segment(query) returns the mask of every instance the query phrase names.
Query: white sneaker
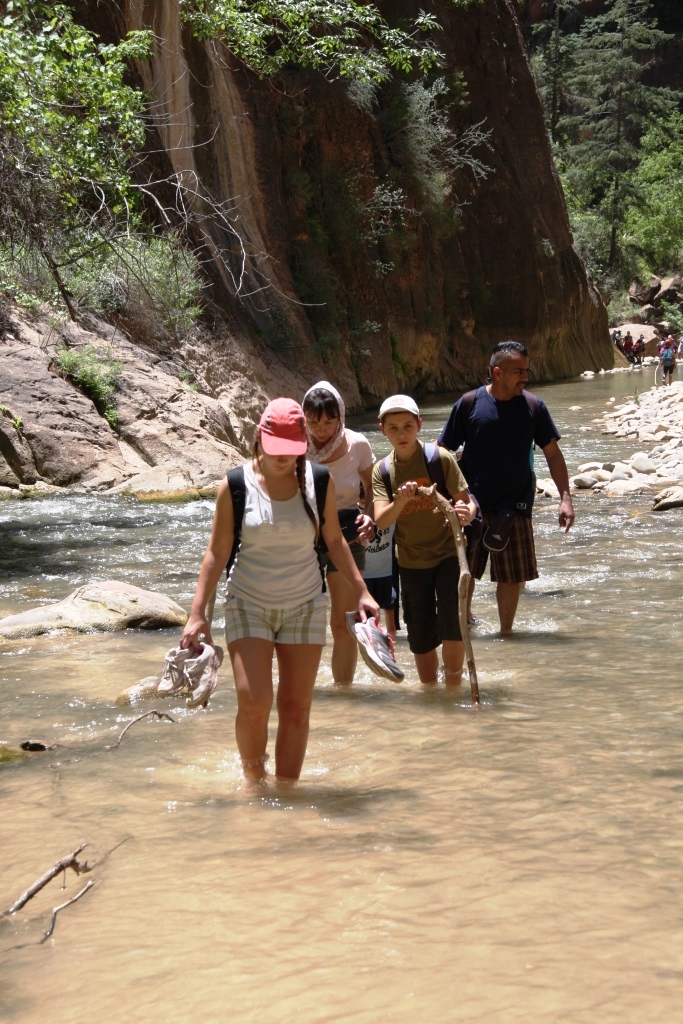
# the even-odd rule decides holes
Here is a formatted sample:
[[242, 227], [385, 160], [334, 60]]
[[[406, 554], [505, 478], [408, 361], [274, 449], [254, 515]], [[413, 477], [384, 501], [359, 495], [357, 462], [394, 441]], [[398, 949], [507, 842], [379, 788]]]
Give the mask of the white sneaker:
[[404, 673], [395, 662], [393, 655], [393, 642], [386, 632], [379, 627], [374, 617], [370, 618], [364, 623], [357, 620], [356, 613], [350, 612], [346, 614], [346, 623], [350, 631], [357, 641], [361, 655], [368, 666], [375, 674], [393, 681], [401, 681], [404, 677]]
[[167, 696], [177, 692], [187, 686], [187, 681], [185, 675], [185, 665], [192, 652], [181, 648], [173, 648], [166, 653], [164, 667], [160, 681], [157, 687], [157, 692], [162, 695]]
[[206, 643], [202, 643], [200, 652], [196, 657], [188, 659], [185, 664], [184, 674], [191, 691], [186, 703], [189, 708], [195, 708], [201, 705], [205, 706], [216, 687], [218, 669], [222, 663], [223, 657], [223, 649], [219, 646], [212, 647]]

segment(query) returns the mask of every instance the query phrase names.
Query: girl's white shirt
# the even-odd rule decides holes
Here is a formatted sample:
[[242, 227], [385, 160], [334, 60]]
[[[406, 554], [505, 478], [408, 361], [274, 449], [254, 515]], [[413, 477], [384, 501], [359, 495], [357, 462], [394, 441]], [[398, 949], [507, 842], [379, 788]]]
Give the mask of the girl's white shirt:
[[372, 468], [375, 460], [369, 443], [366, 436], [346, 428], [345, 432], [348, 450], [342, 457], [327, 464], [334, 481], [336, 493], [336, 509], [347, 509], [355, 507], [359, 500], [361, 480], [360, 476], [361, 472]]
[[[241, 532], [241, 544], [227, 582], [227, 592], [259, 606], [269, 608], [294, 608], [318, 596], [322, 590], [322, 581], [316, 552], [314, 547], [315, 529], [307, 514], [299, 491], [290, 499], [283, 501], [272, 500], [257, 483], [252, 463], [244, 465], [245, 489], [245, 509]], [[316, 503], [311, 466], [307, 461], [305, 471], [305, 487], [308, 503], [317, 521]]]

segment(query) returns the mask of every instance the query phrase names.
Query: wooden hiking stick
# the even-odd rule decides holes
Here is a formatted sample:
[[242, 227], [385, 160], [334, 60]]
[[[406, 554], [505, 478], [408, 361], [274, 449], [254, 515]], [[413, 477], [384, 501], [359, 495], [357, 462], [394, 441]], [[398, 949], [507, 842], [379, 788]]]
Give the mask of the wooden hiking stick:
[[438, 493], [436, 485], [429, 487], [418, 487], [418, 494], [433, 498], [435, 506], [435, 511], [441, 511], [446, 518], [451, 528], [454, 538], [460, 571], [458, 590], [458, 612], [462, 638], [465, 646], [467, 664], [471, 688], [472, 701], [475, 706], [480, 706], [480, 700], [477, 676], [472, 645], [468, 630], [467, 609], [471, 575], [466, 553], [465, 542], [461, 524], [453, 507], [447, 499]]

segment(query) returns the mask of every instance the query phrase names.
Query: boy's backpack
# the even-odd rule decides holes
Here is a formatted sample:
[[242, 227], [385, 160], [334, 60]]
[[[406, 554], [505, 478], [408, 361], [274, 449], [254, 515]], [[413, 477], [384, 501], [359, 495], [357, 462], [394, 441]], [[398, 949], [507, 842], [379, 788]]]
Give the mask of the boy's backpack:
[[[428, 442], [424, 444], [424, 455], [427, 471], [432, 483], [436, 485], [438, 492], [450, 502], [451, 496], [447, 489], [440, 454], [440, 447], [436, 444]], [[469, 545], [473, 546], [480, 539], [483, 523], [481, 511], [476, 498], [469, 492], [477, 508], [476, 516], [464, 529]], [[380, 461], [379, 470], [389, 501], [393, 501], [393, 490], [390, 472], [389, 455]]]
[[666, 344], [660, 351], [660, 358], [663, 368], [672, 368], [675, 361], [675, 353], [673, 348]]
[[[234, 540], [230, 556], [226, 568], [227, 579], [240, 547], [241, 541], [241, 530], [244, 516], [246, 501], [246, 490], [244, 472], [244, 466], [240, 466], [228, 471], [226, 475], [232, 499], [234, 519]], [[311, 463], [319, 528], [318, 536], [320, 540], [314, 544], [319, 563], [324, 593], [326, 588], [321, 561], [320, 541], [321, 537], [320, 531], [325, 521], [324, 511], [330, 475], [328, 467], [315, 463]]]

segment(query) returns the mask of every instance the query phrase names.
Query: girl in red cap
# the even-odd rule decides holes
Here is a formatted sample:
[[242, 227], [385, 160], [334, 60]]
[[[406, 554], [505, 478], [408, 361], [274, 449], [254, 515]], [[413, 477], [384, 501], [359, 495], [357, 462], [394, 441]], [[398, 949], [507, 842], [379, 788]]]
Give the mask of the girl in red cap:
[[316, 546], [320, 532], [334, 561], [353, 592], [361, 619], [378, 614], [378, 604], [371, 598], [341, 532], [337, 516], [334, 481], [328, 479], [323, 526], [319, 527], [313, 472], [305, 455], [307, 448], [306, 424], [302, 408], [292, 399], [280, 398], [270, 402], [262, 414], [253, 456], [243, 467], [244, 506], [240, 530], [236, 531], [234, 498], [227, 479], [219, 486], [211, 537], [203, 561], [190, 616], [181, 638], [181, 648], [198, 647], [202, 635], [213, 645], [206, 609], [230, 559], [236, 535], [240, 544], [228, 573], [225, 626], [238, 700], [236, 737], [245, 775], [258, 781], [266, 776], [268, 722], [273, 700], [272, 658], [276, 654], [279, 672], [277, 698], [278, 726], [275, 750], [275, 769], [277, 777], [298, 779], [305, 756], [313, 689], [325, 639], [325, 601]]

